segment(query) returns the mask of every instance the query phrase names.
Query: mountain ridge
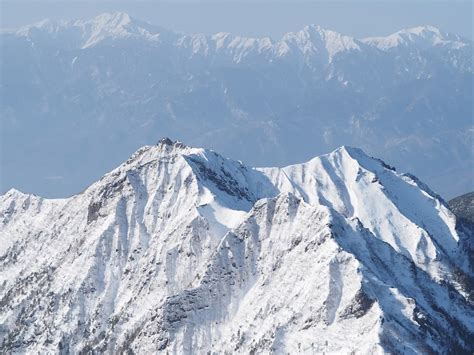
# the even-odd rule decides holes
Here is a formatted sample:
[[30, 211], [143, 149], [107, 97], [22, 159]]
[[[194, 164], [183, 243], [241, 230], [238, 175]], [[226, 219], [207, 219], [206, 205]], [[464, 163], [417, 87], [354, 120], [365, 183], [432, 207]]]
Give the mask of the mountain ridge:
[[214, 349], [223, 352], [276, 351], [303, 352], [340, 351], [409, 352], [424, 351], [466, 353], [471, 352], [472, 318], [472, 267], [463, 246], [464, 232], [456, 230], [456, 218], [436, 196], [419, 188], [416, 180], [396, 172], [393, 168], [355, 148], [345, 147], [305, 163], [284, 168], [251, 168], [206, 149], [188, 147], [182, 143], [163, 138], [157, 145], [142, 147], [126, 161], [80, 194], [67, 199], [49, 200], [12, 190], [0, 197], [0, 275], [5, 280], [0, 293], [1, 320], [0, 345], [6, 351], [44, 351], [48, 352], [112, 351], [154, 352], [158, 351], [203, 352]]
[[[214, 149], [234, 158], [240, 158], [254, 166], [283, 166], [331, 151], [344, 144], [361, 147], [366, 151], [419, 176], [441, 195], [449, 197], [471, 189], [467, 163], [474, 159], [471, 153], [472, 130], [470, 97], [472, 78], [472, 43], [428, 26], [401, 31], [393, 38], [403, 38], [403, 44], [380, 49], [378, 43], [372, 44], [316, 26], [309, 26], [274, 40], [267, 38], [249, 38], [225, 33], [186, 35], [145, 24], [125, 14], [105, 14], [94, 19], [65, 22], [54, 26], [54, 21], [1, 33], [2, 65], [5, 69], [0, 90], [3, 99], [0, 108], [4, 121], [5, 138], [2, 175], [2, 192], [15, 185], [23, 190], [51, 196], [63, 196], [79, 191], [121, 162], [122, 158], [159, 136], [177, 136], [193, 145]], [[10, 137], [18, 137], [25, 144], [18, 150]], [[19, 164], [19, 154], [30, 158], [26, 164]], [[440, 175], [439, 166], [444, 166], [446, 173]], [[38, 174], [42, 178], [33, 180], [28, 177]]]
[[311, 52], [311, 44], [316, 40], [324, 42], [331, 62], [334, 55], [342, 51], [353, 50], [360, 50], [360, 46], [367, 45], [377, 49], [386, 50], [398, 46], [407, 46], [410, 42], [423, 41], [433, 44], [460, 48], [471, 42], [459, 36], [443, 32], [439, 29], [430, 25], [407, 28], [386, 36], [358, 38], [344, 35], [335, 31], [326, 29], [314, 24], [304, 26], [301, 30], [284, 34], [280, 40], [274, 40], [267, 37], [254, 38], [241, 36], [223, 32], [209, 35], [205, 35], [200, 33], [190, 34], [175, 32], [139, 20], [123, 12], [101, 14], [90, 20], [76, 20], [62, 21], [46, 19], [31, 25], [25, 26], [17, 30], [9, 30], [8, 32], [26, 36], [30, 36], [32, 30], [44, 30], [50, 33], [56, 33], [62, 29], [76, 28], [82, 32], [83, 43], [80, 47], [84, 49], [98, 44], [108, 38], [123, 38], [140, 36], [150, 41], [160, 41], [162, 36], [173, 38], [175, 43], [183, 43], [190, 41], [198, 54], [201, 45], [208, 47], [213, 41], [215, 50], [220, 47], [218, 43], [222, 43], [221, 38], [231, 37], [231, 42], [234, 48], [243, 48], [257, 44], [258, 48], [265, 50], [275, 47], [272, 51], [283, 56], [291, 47], [291, 43], [298, 43], [302, 52]]

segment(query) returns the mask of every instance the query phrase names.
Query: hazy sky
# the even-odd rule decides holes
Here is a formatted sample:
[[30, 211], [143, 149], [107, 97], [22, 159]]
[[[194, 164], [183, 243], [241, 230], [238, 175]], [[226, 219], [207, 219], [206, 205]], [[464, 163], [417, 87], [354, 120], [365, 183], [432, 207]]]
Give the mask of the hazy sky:
[[331, 29], [357, 37], [372, 35], [385, 35], [406, 27], [429, 24], [439, 27], [446, 31], [456, 33], [468, 38], [473, 38], [473, 30], [472, 26], [473, 8], [471, 1], [397, 1], [389, 0], [367, 1], [308, 1], [304, 2], [244, 1], [237, 2], [231, 1], [210, 2], [194, 1], [155, 2], [143, 1], [132, 1], [124, 2], [107, 0], [97, 1], [64, 1], [60, 2], [47, 0], [27, 1], [0, 1], [2, 13], [2, 28], [12, 28], [38, 21], [44, 18], [88, 18], [104, 12], [123, 11], [133, 16], [170, 29], [186, 32], [197, 32], [212, 33], [224, 31], [250, 36], [261, 36], [268, 35], [276, 39], [286, 32], [300, 29], [307, 24], [318, 24], [325, 28]]

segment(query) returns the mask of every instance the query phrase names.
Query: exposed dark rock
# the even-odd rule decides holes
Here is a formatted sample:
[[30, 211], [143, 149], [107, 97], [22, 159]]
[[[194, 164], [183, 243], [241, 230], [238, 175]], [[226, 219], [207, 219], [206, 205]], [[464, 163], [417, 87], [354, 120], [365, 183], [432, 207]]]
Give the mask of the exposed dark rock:
[[174, 144], [174, 140], [173, 142], [170, 138], [167, 137], [163, 137], [165, 138], [160, 139], [158, 143], [160, 145], [172, 145]]
[[239, 183], [234, 179], [230, 173], [226, 171], [222, 168], [217, 172], [211, 169], [207, 166], [201, 161], [196, 158], [192, 157], [188, 157], [187, 160], [195, 167], [200, 171], [198, 177], [203, 178], [211, 182], [220, 190], [228, 194], [239, 198], [244, 200], [253, 201], [250, 193], [246, 187], [241, 187]]
[[88, 207], [87, 224], [89, 224], [98, 219], [99, 215], [99, 211], [102, 205], [102, 203], [100, 202], [92, 202]]
[[369, 311], [373, 304], [374, 304], [375, 300], [371, 299], [361, 288], [356, 294], [354, 298], [353, 303], [346, 308], [341, 314], [341, 318], [348, 318], [352, 317], [359, 318], [365, 315]]
[[474, 224], [474, 191], [466, 194], [462, 195], [450, 200], [448, 203], [450, 209], [454, 213], [461, 223], [470, 224]]

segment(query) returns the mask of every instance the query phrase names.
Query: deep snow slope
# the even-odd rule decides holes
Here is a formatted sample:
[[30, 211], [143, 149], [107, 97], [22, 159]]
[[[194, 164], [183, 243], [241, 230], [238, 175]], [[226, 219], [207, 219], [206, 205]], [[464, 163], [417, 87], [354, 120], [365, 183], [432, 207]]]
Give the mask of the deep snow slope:
[[160, 136], [176, 136], [193, 145], [210, 148], [253, 165], [283, 166], [331, 151], [344, 144], [360, 147], [423, 179], [438, 193], [449, 198], [474, 189], [471, 167], [474, 163], [472, 91], [472, 41], [426, 26], [405, 29], [386, 37], [358, 39], [313, 25], [285, 34], [281, 39], [261, 38], [245, 38], [237, 34], [219, 33], [212, 35], [178, 33], [145, 23], [122, 13], [102, 14], [92, 19], [72, 21], [47, 20], [12, 31], [0, 31], [0, 64], [3, 69], [0, 90], [0, 114], [2, 118], [1, 193], [12, 187], [50, 197], [66, 197], [80, 191], [118, 164], [135, 150]]
[[0, 343], [2, 352], [74, 353], [94, 351], [148, 353], [250, 353], [349, 353], [353, 351], [361, 353], [469, 353], [473, 351], [474, 315], [472, 304], [472, 265], [463, 243], [473, 237], [456, 228], [456, 219], [439, 197], [413, 176], [397, 173], [393, 168], [355, 148], [343, 147], [303, 164], [279, 168], [253, 169], [209, 150], [193, 148], [163, 138], [158, 145], [141, 148], [127, 161], [79, 194], [67, 199], [51, 200], [11, 190], [0, 197]]

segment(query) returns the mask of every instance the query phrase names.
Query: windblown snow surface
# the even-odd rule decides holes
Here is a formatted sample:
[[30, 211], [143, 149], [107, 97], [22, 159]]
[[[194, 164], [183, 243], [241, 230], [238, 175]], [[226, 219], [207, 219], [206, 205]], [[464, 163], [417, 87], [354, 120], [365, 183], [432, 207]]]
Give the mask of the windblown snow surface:
[[78, 195], [66, 199], [50, 200], [12, 190], [0, 197], [0, 341], [2, 353], [199, 353], [336, 353], [473, 353], [474, 321], [472, 290], [473, 274], [467, 233], [456, 229], [456, 219], [441, 198], [413, 176], [396, 172], [393, 168], [355, 148], [343, 147], [305, 163], [281, 168], [253, 169], [209, 150], [192, 148], [165, 138], [158, 145], [141, 148], [129, 160]]

